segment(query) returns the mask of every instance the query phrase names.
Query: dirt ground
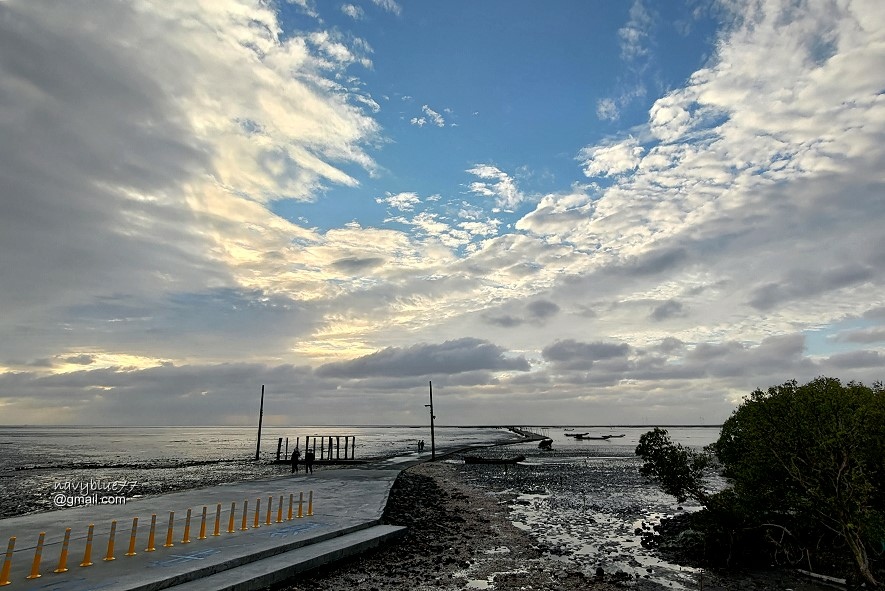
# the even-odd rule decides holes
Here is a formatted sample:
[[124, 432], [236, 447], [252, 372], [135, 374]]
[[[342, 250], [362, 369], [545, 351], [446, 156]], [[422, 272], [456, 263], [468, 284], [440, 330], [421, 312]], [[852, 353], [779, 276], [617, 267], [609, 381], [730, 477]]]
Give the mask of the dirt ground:
[[609, 591], [628, 589], [639, 591], [659, 591], [665, 589], [696, 589], [707, 591], [831, 591], [832, 587], [818, 585], [790, 571], [744, 572], [701, 572], [687, 587], [672, 581], [635, 578], [619, 570], [601, 572], [569, 559], [568, 553], [544, 545], [511, 523], [509, 505], [516, 498], [513, 493], [496, 492], [496, 487], [471, 479], [469, 483], [459, 465], [439, 462], [418, 465], [403, 472], [393, 485], [383, 522], [408, 527], [408, 533], [398, 541], [370, 553], [301, 575], [273, 591], [442, 591], [484, 589], [499, 591]]
[[599, 577], [589, 577], [543, 554], [529, 535], [513, 526], [507, 518], [509, 497], [466, 485], [453, 464], [425, 463], [403, 472], [394, 485], [384, 518], [386, 523], [408, 526], [408, 532], [404, 538], [373, 553], [304, 575], [282, 587], [279, 591], [338, 591], [343, 589], [363, 591], [403, 591], [479, 589], [487, 588], [502, 591], [532, 590], [541, 591], [608, 591], [621, 588], [609, 573]]

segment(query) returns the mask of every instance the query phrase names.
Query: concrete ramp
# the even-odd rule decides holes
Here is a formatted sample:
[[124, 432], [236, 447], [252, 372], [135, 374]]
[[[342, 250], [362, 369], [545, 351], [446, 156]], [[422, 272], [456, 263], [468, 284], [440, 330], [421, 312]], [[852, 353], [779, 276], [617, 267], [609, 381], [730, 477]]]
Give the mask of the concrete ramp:
[[256, 560], [229, 570], [220, 571], [215, 574], [199, 578], [171, 587], [172, 591], [252, 591], [283, 582], [302, 572], [362, 553], [375, 548], [405, 534], [406, 528], [397, 526], [379, 525], [307, 545], [292, 551]]

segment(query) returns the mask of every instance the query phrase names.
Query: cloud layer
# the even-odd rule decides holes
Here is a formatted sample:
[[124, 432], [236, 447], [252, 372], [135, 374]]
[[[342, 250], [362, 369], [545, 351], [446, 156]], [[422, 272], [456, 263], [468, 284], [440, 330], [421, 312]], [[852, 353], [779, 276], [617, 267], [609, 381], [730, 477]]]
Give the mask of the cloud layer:
[[[869, 381], [885, 378], [885, 199], [885, 98], [880, 70], [885, 60], [885, 14], [874, 1], [819, 3], [795, 10], [790, 2], [740, 3], [723, 13], [713, 53], [681, 86], [662, 90], [638, 125], [554, 150], [574, 173], [568, 189], [545, 190], [553, 175], [496, 154], [464, 161], [438, 175], [451, 183], [437, 193], [408, 186], [421, 171], [391, 168], [396, 158], [381, 162], [398, 129], [380, 124], [388, 103], [368, 86], [381, 57], [367, 40], [326, 23], [306, 3], [293, 5], [302, 27], [292, 27], [270, 4], [226, 0], [206, 3], [72, 4], [8, 1], [0, 6], [0, 278], [0, 410], [3, 423], [164, 421], [234, 423], [252, 420], [250, 391], [265, 382], [275, 394], [280, 421], [299, 411], [318, 422], [422, 422], [425, 383], [432, 378], [450, 423], [579, 421], [644, 422], [721, 421], [752, 388], [824, 374]], [[613, 36], [618, 55], [643, 82], [661, 16], [637, 1]], [[450, 135], [452, 116], [432, 97], [419, 100], [400, 126], [415, 135]], [[403, 21], [410, 15], [391, 0], [334, 8], [347, 22]], [[345, 222], [312, 223], [280, 213], [280, 203], [323, 203]], [[334, 189], [369, 185], [363, 199], [380, 211], [364, 218], [334, 200]], [[627, 99], [601, 98], [587, 108], [609, 122], [639, 93], [625, 85]]]

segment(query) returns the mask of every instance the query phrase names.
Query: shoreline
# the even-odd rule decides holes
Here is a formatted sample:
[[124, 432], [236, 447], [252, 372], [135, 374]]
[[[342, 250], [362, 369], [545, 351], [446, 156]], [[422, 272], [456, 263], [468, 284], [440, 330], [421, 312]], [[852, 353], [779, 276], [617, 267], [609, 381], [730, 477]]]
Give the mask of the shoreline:
[[[564, 544], [559, 546], [545, 542], [536, 530], [515, 525], [525, 507], [520, 490], [495, 481], [493, 472], [485, 472], [483, 479], [460, 463], [444, 460], [419, 464], [403, 471], [392, 488], [383, 519], [384, 523], [407, 526], [408, 530], [403, 539], [369, 553], [303, 574], [276, 587], [273, 591], [336, 591], [342, 589], [358, 591], [447, 591], [481, 589], [501, 591], [610, 591], [627, 588], [643, 591], [660, 591], [666, 589], [704, 589], [708, 591], [745, 591], [755, 589], [791, 589], [795, 591], [832, 590], [791, 571], [725, 572], [686, 568], [681, 577], [662, 568], [632, 575], [620, 568], [621, 563], [603, 558], [589, 565]], [[636, 556], [632, 548], [618, 548], [617, 535], [599, 541], [612, 552]], [[549, 523], [547, 529], [557, 529], [557, 524]]]
[[403, 471], [393, 486], [383, 518], [384, 523], [409, 527], [406, 535], [399, 541], [351, 560], [308, 572], [277, 587], [275, 591], [330, 591], [344, 589], [359, 591], [451, 591], [463, 589], [494, 589], [504, 591], [517, 591], [521, 589], [582, 590], [611, 591], [618, 588], [611, 583], [609, 576], [596, 580], [567, 565], [553, 561], [545, 554], [531, 535], [513, 525], [508, 518], [509, 504], [516, 496], [512, 493], [501, 493], [469, 485], [459, 473], [459, 464], [439, 460], [420, 464]]

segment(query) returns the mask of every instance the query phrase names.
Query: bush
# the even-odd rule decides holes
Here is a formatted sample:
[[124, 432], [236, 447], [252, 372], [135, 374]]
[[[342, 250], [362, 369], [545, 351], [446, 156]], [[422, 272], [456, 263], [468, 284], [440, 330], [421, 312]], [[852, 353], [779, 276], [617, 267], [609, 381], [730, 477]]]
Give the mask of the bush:
[[775, 549], [791, 560], [800, 555], [809, 561], [822, 545], [850, 557], [860, 578], [872, 587], [877, 585], [876, 567], [881, 567], [885, 541], [885, 389], [880, 382], [871, 387], [853, 382], [843, 386], [838, 379], [822, 377], [800, 386], [794, 381], [750, 394], [725, 423], [713, 450], [731, 487], [728, 491], [711, 496], [703, 491], [703, 455], [672, 443], [660, 429], [644, 434], [636, 453], [646, 461], [641, 473], [658, 480], [664, 491], [680, 498], [687, 494], [703, 503], [712, 519], [735, 541], [754, 531], [762, 531]]

